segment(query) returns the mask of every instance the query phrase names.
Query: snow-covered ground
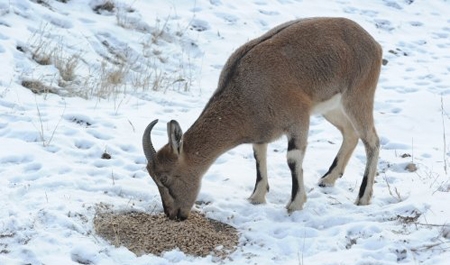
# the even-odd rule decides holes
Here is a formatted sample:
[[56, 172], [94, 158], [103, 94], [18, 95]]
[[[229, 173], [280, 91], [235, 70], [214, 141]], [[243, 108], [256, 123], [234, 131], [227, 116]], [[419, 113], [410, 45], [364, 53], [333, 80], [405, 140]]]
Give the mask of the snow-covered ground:
[[[320, 117], [314, 117], [311, 122], [308, 151], [303, 165], [308, 198], [303, 210], [289, 215], [284, 208], [290, 196], [291, 180], [285, 157], [287, 141], [281, 138], [269, 146], [268, 159], [270, 190], [267, 204], [254, 206], [246, 200], [253, 190], [255, 171], [251, 146], [240, 146], [221, 156], [205, 175], [197, 209], [208, 216], [236, 227], [241, 234], [237, 250], [221, 264], [246, 264], [450, 264], [450, 62], [450, 2], [443, 0], [312, 1], [278, 0], [227, 1], [223, 0], [169, 1], [115, 0], [110, 7], [101, 0], [1, 0], [0, 8], [0, 264], [204, 264], [219, 262], [212, 257], [198, 258], [173, 250], [160, 257], [151, 255], [137, 256], [125, 248], [116, 248], [94, 234], [93, 223], [97, 204], [109, 204], [117, 210], [162, 211], [158, 190], [145, 169], [146, 162], [141, 147], [141, 135], [148, 122], [160, 118], [152, 136], [157, 148], [167, 142], [165, 122], [177, 119], [185, 130], [194, 122], [215, 88], [221, 68], [230, 54], [239, 46], [282, 22], [298, 18], [316, 16], [343, 16], [357, 21], [381, 43], [387, 63], [383, 68], [376, 96], [375, 117], [382, 148], [372, 204], [368, 206], [354, 206], [365, 163], [364, 148], [358, 145], [342, 179], [332, 188], [319, 188], [317, 182], [330, 166], [341, 141], [339, 132]], [[417, 169], [406, 170], [407, 165], [415, 165]]]

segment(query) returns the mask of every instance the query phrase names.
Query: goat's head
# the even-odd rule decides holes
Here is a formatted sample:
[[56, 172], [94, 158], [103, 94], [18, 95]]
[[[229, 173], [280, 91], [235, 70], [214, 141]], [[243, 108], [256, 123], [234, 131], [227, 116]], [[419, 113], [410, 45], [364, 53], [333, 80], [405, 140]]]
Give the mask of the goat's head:
[[185, 220], [188, 216], [198, 194], [200, 187], [200, 173], [191, 167], [187, 166], [182, 149], [182, 141], [183, 133], [178, 123], [172, 119], [167, 125], [169, 143], [164, 146], [156, 153], [151, 140], [151, 130], [159, 120], [155, 120], [148, 125], [143, 134], [143, 147], [145, 155], [148, 161], [147, 168], [150, 175], [158, 187], [162, 202], [165, 214], [171, 219]]

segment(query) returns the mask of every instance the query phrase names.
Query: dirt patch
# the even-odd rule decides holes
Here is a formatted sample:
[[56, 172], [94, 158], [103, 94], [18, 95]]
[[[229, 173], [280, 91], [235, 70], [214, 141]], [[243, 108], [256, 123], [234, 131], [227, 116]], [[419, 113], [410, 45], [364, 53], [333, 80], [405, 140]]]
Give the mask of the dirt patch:
[[161, 255], [163, 252], [178, 249], [189, 255], [205, 257], [210, 254], [222, 258], [224, 258], [234, 251], [238, 243], [238, 231], [233, 227], [215, 220], [209, 219], [202, 215], [197, 213], [192, 213], [187, 220], [181, 222], [169, 220], [164, 214], [150, 214], [138, 212], [116, 213], [109, 213], [98, 213], [94, 219], [94, 224], [96, 233], [117, 247], [122, 246], [127, 248], [138, 256], [148, 254]]

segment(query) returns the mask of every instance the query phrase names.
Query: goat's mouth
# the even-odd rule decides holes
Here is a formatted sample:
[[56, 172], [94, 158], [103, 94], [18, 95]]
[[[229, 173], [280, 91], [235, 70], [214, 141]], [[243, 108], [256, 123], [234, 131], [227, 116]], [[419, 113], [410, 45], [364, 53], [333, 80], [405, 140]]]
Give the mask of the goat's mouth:
[[190, 213], [182, 213], [184, 212], [180, 209], [172, 211], [168, 210], [165, 206], [164, 209], [164, 211], [167, 217], [171, 220], [180, 221], [184, 221], [188, 218], [189, 214]]
[[171, 220], [179, 221], [183, 221], [187, 219], [189, 216], [190, 211], [185, 211], [181, 209], [183, 208], [179, 208], [168, 206], [163, 200], [163, 207], [165, 215]]
[[172, 218], [172, 220], [183, 221], [185, 221], [188, 217], [188, 215], [181, 213], [183, 212], [179, 209], [177, 212], [176, 217], [174, 218]]

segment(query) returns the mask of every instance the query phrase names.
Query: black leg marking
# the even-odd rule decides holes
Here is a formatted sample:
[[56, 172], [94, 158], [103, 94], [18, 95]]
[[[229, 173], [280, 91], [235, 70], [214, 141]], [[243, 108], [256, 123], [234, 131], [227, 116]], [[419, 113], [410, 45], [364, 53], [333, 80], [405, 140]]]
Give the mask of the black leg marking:
[[260, 170], [260, 165], [256, 157], [256, 156], [255, 154], [256, 164], [256, 174], [257, 172], [256, 182], [253, 193], [255, 192], [259, 183], [262, 179], [261, 173]]
[[360, 187], [359, 196], [360, 200], [363, 196], [365, 192], [367, 185], [368, 176], [366, 175], [364, 175], [361, 186]]
[[338, 160], [338, 158], [336, 157], [333, 162], [329, 169], [322, 177], [323, 178], [324, 178], [331, 173], [333, 169], [337, 166]]
[[291, 171], [292, 181], [292, 186], [291, 201], [294, 201], [298, 192], [299, 186], [298, 180], [297, 177], [296, 163], [294, 162], [288, 162], [288, 165]]
[[[292, 186], [291, 201], [294, 201], [295, 197], [296, 197], [299, 186], [298, 180], [297, 177], [296, 162], [294, 161], [288, 161], [288, 165], [290, 169], [291, 173], [292, 181]], [[292, 151], [297, 149], [297, 148], [294, 137], [288, 140], [288, 152]]]
[[297, 149], [297, 147], [295, 143], [295, 139], [293, 138], [289, 140], [288, 143], [288, 151], [295, 150], [293, 149]]
[[[256, 181], [255, 186], [253, 192], [254, 195], [260, 182], [264, 180], [263, 179], [261, 171], [261, 167], [257, 153], [255, 149], [253, 149], [253, 155], [256, 162]], [[267, 193], [269, 190], [269, 186], [267, 183], [266, 187]]]

